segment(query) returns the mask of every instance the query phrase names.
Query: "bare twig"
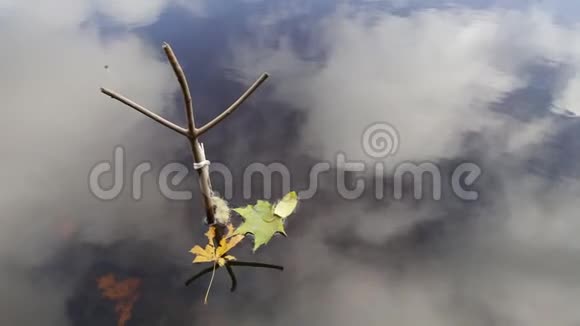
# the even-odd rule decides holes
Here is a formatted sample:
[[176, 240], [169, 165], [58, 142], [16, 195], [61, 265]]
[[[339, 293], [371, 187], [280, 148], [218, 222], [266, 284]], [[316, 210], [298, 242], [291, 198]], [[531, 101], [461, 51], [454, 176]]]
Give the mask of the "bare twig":
[[[240, 266], [260, 268], [276, 269], [281, 271], [285, 270], [283, 266], [254, 262], [232, 261], [227, 261], [224, 265], [232, 281], [231, 292], [235, 291], [237, 284], [237, 280], [232, 268], [232, 266]], [[190, 278], [185, 282], [185, 285], [188, 286], [193, 282], [202, 276], [218, 269], [223, 266], [221, 266], [217, 263], [214, 270], [214, 266], [209, 267], [202, 270]]]
[[187, 120], [187, 129], [181, 127], [167, 120], [138, 104], [128, 99], [123, 96], [105, 88], [101, 88], [101, 92], [123, 103], [165, 126], [187, 137], [190, 143], [194, 164], [199, 176], [200, 187], [203, 197], [203, 201], [206, 213], [206, 223], [210, 225], [215, 224], [215, 208], [212, 199], [213, 194], [209, 174], [209, 167], [207, 163], [203, 145], [197, 140], [201, 135], [216, 125], [238, 108], [268, 77], [268, 74], [263, 74], [242, 96], [223, 112], [211, 121], [199, 129], [196, 128], [191, 95], [185, 74], [174, 53], [169, 44], [164, 43], [163, 48], [177, 78], [181, 88], [185, 104], [185, 109]]
[[253, 262], [252, 262], [232, 261], [231, 261], [227, 263], [233, 266], [245, 266], [250, 267], [265, 268], [276, 269], [281, 271], [285, 270], [283, 266]]
[[[194, 160], [195, 163], [200, 163], [206, 160], [203, 148], [197, 139], [192, 101], [190, 92], [186, 77], [171, 47], [167, 43], [163, 43], [163, 48], [177, 78], [181, 88], [185, 104], [185, 110], [188, 126], [188, 137], [190, 141], [190, 145]], [[211, 198], [213, 194], [209, 174], [209, 166], [206, 165], [197, 170], [199, 177], [199, 183], [203, 198], [204, 205], [206, 213], [207, 223], [211, 225], [215, 223], [215, 213], [212, 200]]]
[[176, 125], [142, 106], [115, 92], [105, 88], [101, 88], [101, 92], [120, 102], [125, 104], [130, 107], [154, 120], [159, 123], [185, 136], [188, 136], [188, 130]]
[[230, 290], [232, 292], [234, 292], [236, 290], [237, 286], [237, 280], [232, 268], [231, 267], [229, 264], [226, 264], [225, 266], [232, 282], [232, 284]]
[[187, 80], [184, 73], [182, 68], [177, 59], [172, 49], [168, 43], [164, 43], [162, 47], [163, 48], [170, 63], [181, 87], [182, 93], [184, 98], [185, 106], [186, 118], [187, 116], [188, 129], [191, 135], [193, 135], [195, 128], [195, 122], [194, 118], [192, 100]]
[[258, 80], [255, 81], [253, 85], [248, 88], [234, 103], [223, 112], [215, 118], [200, 128], [195, 130], [195, 133], [198, 138], [200, 136], [216, 125], [232, 113], [260, 86], [269, 76], [266, 72], [260, 76]]

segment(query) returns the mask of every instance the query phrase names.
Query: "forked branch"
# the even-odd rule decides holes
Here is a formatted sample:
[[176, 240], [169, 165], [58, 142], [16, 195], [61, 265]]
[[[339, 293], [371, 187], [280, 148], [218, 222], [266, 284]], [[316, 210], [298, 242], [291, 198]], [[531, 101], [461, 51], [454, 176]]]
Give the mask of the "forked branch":
[[269, 76], [265, 72], [259, 79], [242, 94], [242, 96], [223, 112], [215, 118], [200, 128], [196, 129], [191, 95], [187, 80], [182, 68], [169, 44], [163, 43], [163, 49], [170, 63], [180, 85], [184, 100], [187, 123], [187, 128], [183, 128], [165, 119], [152, 111], [121, 95], [111, 90], [105, 88], [101, 88], [102, 93], [132, 108], [157, 122], [187, 137], [190, 143], [194, 163], [194, 167], [197, 171], [199, 176], [200, 187], [203, 197], [203, 201], [207, 217], [206, 222], [211, 225], [215, 223], [215, 210], [212, 199], [213, 194], [209, 174], [209, 162], [206, 158], [203, 146], [198, 140], [200, 136], [212, 128], [236, 110]]

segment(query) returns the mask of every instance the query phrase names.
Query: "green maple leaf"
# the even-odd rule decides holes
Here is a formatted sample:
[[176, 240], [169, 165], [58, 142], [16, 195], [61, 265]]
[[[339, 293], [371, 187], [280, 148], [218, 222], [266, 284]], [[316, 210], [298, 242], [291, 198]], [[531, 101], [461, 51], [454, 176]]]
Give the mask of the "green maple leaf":
[[237, 213], [245, 220], [237, 229], [234, 234], [253, 234], [254, 238], [254, 245], [253, 250], [254, 252], [261, 246], [268, 243], [275, 234], [279, 233], [286, 236], [284, 225], [286, 219], [295, 209], [298, 202], [298, 198], [296, 192], [291, 192], [285, 196], [282, 200], [275, 205], [263, 200], [258, 200], [256, 204], [233, 209]]
[[293, 213], [296, 208], [298, 204], [298, 197], [297, 192], [293, 191], [284, 196], [274, 207], [274, 214], [279, 217], [283, 219], [287, 218], [291, 214]]

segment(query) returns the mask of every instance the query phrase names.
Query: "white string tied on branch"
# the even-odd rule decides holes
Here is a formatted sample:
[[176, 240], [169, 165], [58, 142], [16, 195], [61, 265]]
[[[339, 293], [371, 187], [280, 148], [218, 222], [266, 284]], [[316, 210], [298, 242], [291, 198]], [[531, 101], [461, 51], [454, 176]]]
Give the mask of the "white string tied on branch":
[[204, 144], [200, 142], [199, 145], [200, 150], [201, 154], [201, 158], [202, 160], [198, 162], [193, 161], [193, 166], [195, 170], [200, 170], [207, 166], [208, 166], [212, 163], [210, 161], [206, 159]]
[[193, 163], [193, 167], [195, 170], [199, 170], [204, 168], [205, 167], [210, 165], [212, 163], [208, 160], [206, 160], [199, 162], [195, 162]]

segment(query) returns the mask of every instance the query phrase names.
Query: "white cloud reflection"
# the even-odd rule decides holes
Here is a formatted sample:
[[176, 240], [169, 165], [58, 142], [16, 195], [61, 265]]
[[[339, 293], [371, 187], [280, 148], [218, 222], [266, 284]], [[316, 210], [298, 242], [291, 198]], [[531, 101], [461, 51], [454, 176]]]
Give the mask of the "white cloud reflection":
[[[318, 63], [301, 54], [310, 50], [296, 49], [287, 37], [272, 48], [268, 43], [236, 43], [234, 47], [239, 68], [250, 76], [262, 70], [271, 71], [275, 85], [274, 98], [308, 113], [301, 149], [318, 158], [331, 160], [339, 150], [352, 159], [371, 160], [363, 155], [360, 144], [362, 129], [375, 121], [386, 121], [398, 128], [401, 139], [397, 156], [387, 158], [393, 164], [408, 160], [415, 161], [462, 158], [466, 133], [472, 132], [492, 142], [489, 147], [478, 148], [488, 174], [498, 178], [497, 183], [485, 189], [488, 202], [480, 208], [466, 207], [450, 216], [446, 204], [424, 204], [417, 208], [394, 205], [382, 209], [356, 204], [323, 210], [332, 221], [319, 221], [312, 234], [295, 252], [295, 266], [317, 266], [301, 279], [313, 278], [323, 270], [329, 273], [328, 279], [296, 288], [285, 306], [290, 311], [276, 317], [276, 324], [284, 325], [286, 321], [332, 325], [363, 323], [367, 325], [571, 325], [580, 322], [580, 314], [574, 305], [580, 298], [576, 275], [580, 274], [579, 245], [575, 235], [580, 225], [575, 199], [579, 194], [580, 180], [529, 174], [527, 162], [531, 153], [560, 145], [544, 141], [557, 131], [558, 126], [548, 113], [524, 122], [513, 118], [510, 113], [521, 109], [521, 102], [506, 107], [504, 99], [515, 91], [534, 86], [528, 70], [535, 65], [564, 65], [569, 73], [561, 78], [564, 87], [556, 87], [551, 96], [572, 112], [578, 107], [580, 52], [580, 28], [558, 23], [551, 13], [540, 8], [476, 10], [461, 8], [415, 10], [404, 16], [375, 11], [359, 12], [353, 4], [320, 23], [310, 33], [321, 36], [313, 52], [322, 53], [325, 59]], [[414, 227], [432, 219], [433, 215], [453, 231], [440, 232], [445, 248], [427, 255], [396, 247], [397, 241], [411, 235]], [[319, 234], [340, 234], [346, 229], [353, 230], [350, 236], [363, 245], [350, 254], [365, 257], [373, 261], [364, 265], [318, 240]], [[400, 216], [411, 217], [408, 223], [398, 223]], [[248, 315], [248, 325], [257, 320]], [[502, 114], [490, 109], [500, 106]], [[539, 110], [549, 112], [549, 106]]]

